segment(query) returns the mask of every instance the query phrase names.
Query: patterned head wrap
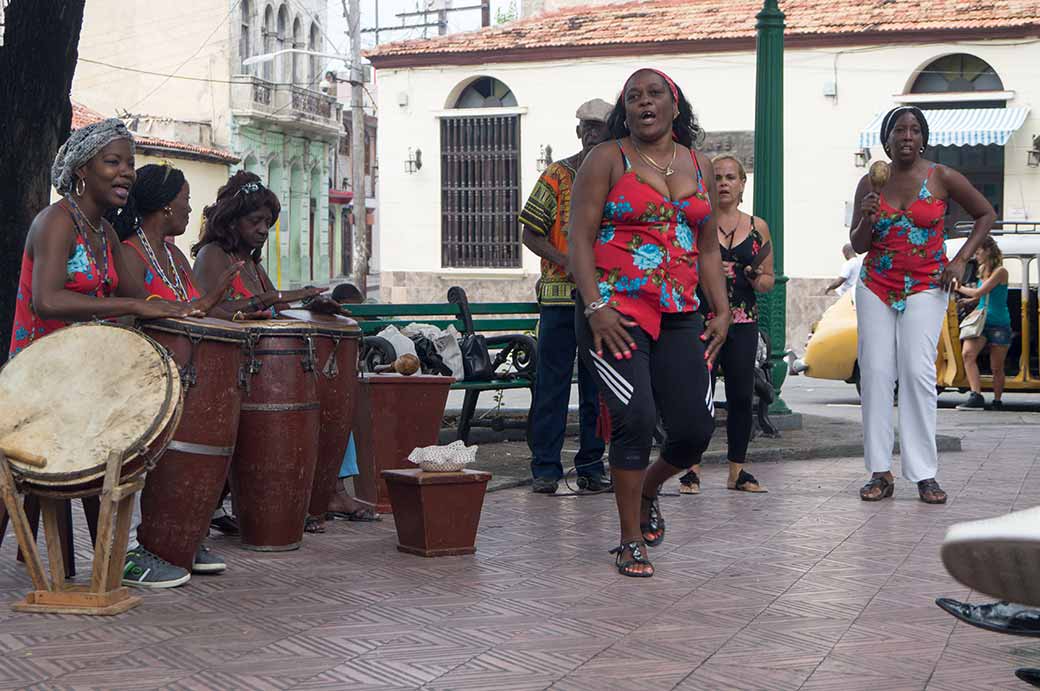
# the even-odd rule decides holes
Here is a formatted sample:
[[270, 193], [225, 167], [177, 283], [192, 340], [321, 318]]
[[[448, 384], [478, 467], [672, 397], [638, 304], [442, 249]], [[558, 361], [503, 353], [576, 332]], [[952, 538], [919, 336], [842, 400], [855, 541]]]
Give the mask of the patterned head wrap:
[[110, 118], [86, 126], [72, 132], [67, 141], [59, 149], [51, 169], [51, 182], [59, 193], [64, 194], [71, 192], [75, 184], [77, 169], [86, 163], [111, 142], [120, 139], [129, 139], [133, 151], [133, 137], [121, 120], [114, 118]]

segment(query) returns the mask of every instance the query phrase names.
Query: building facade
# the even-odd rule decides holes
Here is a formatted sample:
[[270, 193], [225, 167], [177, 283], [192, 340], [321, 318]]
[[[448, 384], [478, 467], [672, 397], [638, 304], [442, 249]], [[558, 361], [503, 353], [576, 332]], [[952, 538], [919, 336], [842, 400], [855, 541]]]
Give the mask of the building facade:
[[[86, 6], [73, 98], [98, 111], [124, 114], [130, 119], [175, 121], [191, 145], [190, 123], [207, 124], [214, 145], [228, 149], [241, 161], [236, 168], [256, 172], [281, 199], [283, 211], [263, 255], [267, 270], [279, 288], [290, 288], [309, 283], [328, 284], [338, 270], [334, 258], [344, 242], [331, 231], [329, 194], [332, 165], [342, 131], [340, 103], [320, 90], [329, 59], [290, 53], [252, 66], [242, 64], [250, 57], [293, 49], [327, 52], [332, 50], [325, 32], [328, 0], [183, 0], [177, 3], [123, 3], [110, 0], [93, 0]], [[213, 201], [194, 195], [198, 208]]]
[[[565, 8], [471, 34], [384, 45], [370, 55], [380, 83], [381, 234], [380, 249], [383, 297], [392, 301], [439, 300], [449, 284], [463, 285], [480, 299], [531, 299], [538, 270], [537, 258], [522, 249], [514, 212], [533, 186], [549, 147], [558, 159], [577, 151], [573, 114], [578, 104], [595, 96], [613, 102], [627, 76], [639, 67], [654, 66], [668, 72], [687, 94], [705, 131], [707, 151], [737, 153], [752, 170], [743, 208], [750, 212], [754, 185], [753, 158], [755, 103], [754, 2], [709, 3], [690, 13], [688, 3], [661, 1]], [[869, 160], [885, 156], [876, 139], [877, 116], [898, 103], [913, 103], [941, 118], [947, 133], [927, 155], [962, 170], [1007, 218], [1040, 218], [1040, 169], [1030, 164], [1040, 119], [1030, 108], [1040, 95], [1034, 66], [1040, 54], [1040, 11], [1006, 3], [969, 11], [943, 2], [921, 6], [898, 0], [840, 1], [816, 8], [799, 4], [787, 9], [785, 69], [785, 266], [788, 277], [788, 342], [799, 347], [811, 323], [831, 301], [821, 294], [842, 263], [841, 247], [847, 240], [852, 194]], [[423, 168], [408, 173], [402, 163], [414, 150], [423, 150]]]

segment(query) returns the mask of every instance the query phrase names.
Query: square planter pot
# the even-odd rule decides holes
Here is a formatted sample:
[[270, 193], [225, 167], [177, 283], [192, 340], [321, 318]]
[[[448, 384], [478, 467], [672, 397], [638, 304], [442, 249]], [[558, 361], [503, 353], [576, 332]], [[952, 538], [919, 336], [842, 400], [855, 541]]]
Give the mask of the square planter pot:
[[425, 472], [417, 468], [401, 470], [386, 470], [381, 474], [389, 489], [398, 539], [397, 549], [403, 552], [428, 557], [462, 555], [475, 553], [475, 540], [487, 484], [491, 477], [490, 473], [467, 470], [459, 472]]
[[437, 444], [450, 386], [454, 381], [452, 377], [417, 375], [406, 376], [398, 374], [365, 374], [359, 379], [358, 398], [353, 429], [355, 436], [359, 474], [355, 481], [355, 490], [358, 498], [376, 505], [376, 511], [388, 514], [392, 509], [386, 485], [381, 476], [383, 470], [398, 468], [415, 468], [406, 458], [414, 448]]

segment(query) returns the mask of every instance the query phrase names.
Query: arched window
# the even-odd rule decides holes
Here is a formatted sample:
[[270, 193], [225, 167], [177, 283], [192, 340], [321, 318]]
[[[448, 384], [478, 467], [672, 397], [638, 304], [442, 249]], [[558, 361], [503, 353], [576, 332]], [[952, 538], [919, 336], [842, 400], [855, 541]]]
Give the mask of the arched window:
[[[307, 79], [305, 68], [307, 62], [304, 55], [297, 53], [291, 54], [292, 76], [292, 80], [295, 85], [300, 86], [305, 86]], [[293, 33], [292, 48], [296, 50], [301, 50], [306, 48], [305, 44], [302, 23], [299, 17], [294, 20], [293, 27]]]
[[919, 73], [912, 86], [910, 91], [915, 94], [952, 92], [961, 93], [979, 91], [1004, 91], [1003, 83], [993, 68], [983, 60], [973, 55], [961, 53], [944, 56], [934, 61]]
[[251, 73], [250, 68], [241, 65], [242, 61], [251, 56], [251, 18], [252, 8], [249, 0], [243, 0], [241, 4], [241, 21], [239, 41], [239, 56], [241, 69], [243, 73]]
[[[310, 88], [316, 88], [320, 82], [322, 77], [320, 59], [315, 56], [310, 56], [310, 73], [309, 78], [310, 84]], [[310, 29], [310, 35], [308, 49], [315, 52], [321, 52], [322, 48], [322, 42], [320, 36], [320, 27], [316, 22], [311, 24]]]
[[[268, 54], [274, 52], [276, 38], [274, 10], [271, 5], [267, 5], [264, 14], [264, 20], [262, 34], [263, 52]], [[273, 61], [268, 61], [263, 64], [262, 73], [264, 79], [269, 81], [273, 80]]]
[[[289, 29], [289, 19], [287, 7], [283, 4], [278, 11], [277, 20], [276, 43], [276, 51], [281, 51], [289, 48], [290, 37], [288, 33]], [[277, 70], [279, 81], [287, 83], [292, 81], [291, 69], [292, 65], [291, 56], [283, 55], [276, 59], [282, 67]]]
[[480, 77], [475, 80], [464, 89], [454, 104], [454, 108], [516, 107], [517, 103], [516, 99], [509, 87], [502, 82], [491, 77]]
[[494, 78], [482, 76], [455, 87], [461, 90], [453, 105], [457, 112], [441, 118], [442, 262], [443, 267], [487, 267], [516, 268], [523, 265], [519, 225], [516, 220], [520, 210], [520, 115], [515, 113], [467, 114], [467, 109], [517, 107], [516, 98], [506, 84]]

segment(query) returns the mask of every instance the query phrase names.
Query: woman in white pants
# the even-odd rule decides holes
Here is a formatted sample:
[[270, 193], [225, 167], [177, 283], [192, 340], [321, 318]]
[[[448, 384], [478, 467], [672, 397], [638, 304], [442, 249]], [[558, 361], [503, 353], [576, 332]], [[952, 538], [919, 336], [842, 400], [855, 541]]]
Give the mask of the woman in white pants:
[[[876, 501], [893, 496], [894, 480], [891, 469], [894, 434], [892, 414], [895, 385], [899, 382], [902, 477], [917, 484], [920, 499], [927, 503], [945, 503], [946, 495], [935, 479], [938, 464], [935, 437], [937, 391], [935, 364], [938, 338], [949, 299], [949, 290], [963, 277], [966, 262], [989, 232], [996, 217], [991, 205], [959, 172], [921, 158], [928, 143], [928, 127], [924, 114], [916, 107], [905, 106], [892, 109], [882, 121], [880, 140], [892, 162], [890, 179], [879, 189], [874, 189], [867, 175], [861, 179], [856, 190], [850, 241], [857, 253], [867, 252], [855, 293], [859, 336], [858, 351], [866, 468], [873, 476], [859, 491], [863, 501]], [[952, 260], [946, 258], [944, 222], [948, 199], [953, 199], [976, 220], [970, 236]]]

